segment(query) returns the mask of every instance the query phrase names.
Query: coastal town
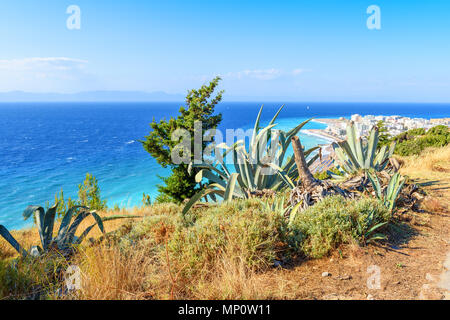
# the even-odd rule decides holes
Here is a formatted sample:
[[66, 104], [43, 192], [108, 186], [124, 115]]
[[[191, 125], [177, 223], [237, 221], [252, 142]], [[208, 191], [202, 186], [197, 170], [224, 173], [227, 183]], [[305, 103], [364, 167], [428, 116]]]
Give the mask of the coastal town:
[[423, 128], [427, 130], [438, 125], [445, 125], [450, 127], [450, 118], [425, 119], [423, 118], [412, 118], [394, 115], [390, 116], [374, 115], [370, 115], [362, 116], [358, 114], [354, 114], [348, 119], [342, 117], [338, 119], [318, 119], [314, 121], [316, 122], [328, 125], [326, 129], [315, 129], [303, 130], [308, 134], [318, 136], [327, 140], [335, 141], [344, 140], [346, 135], [346, 128], [349, 122], [352, 121], [360, 136], [366, 136], [374, 125], [375, 126], [382, 122], [387, 130], [387, 133], [391, 136], [397, 135], [409, 130], [419, 128]]

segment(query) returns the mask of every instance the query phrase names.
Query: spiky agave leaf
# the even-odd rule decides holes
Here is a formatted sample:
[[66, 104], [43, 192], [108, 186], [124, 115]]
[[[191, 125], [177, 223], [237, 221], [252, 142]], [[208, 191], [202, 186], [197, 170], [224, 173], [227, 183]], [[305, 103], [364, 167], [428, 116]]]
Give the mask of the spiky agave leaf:
[[224, 195], [224, 191], [218, 190], [211, 188], [205, 188], [196, 193], [195, 195], [191, 197], [184, 207], [182, 211], [183, 216], [187, 214], [189, 210], [193, 207], [195, 203], [205, 196], [212, 193], [215, 193], [223, 196]]
[[367, 153], [364, 166], [366, 168], [370, 168], [372, 165], [374, 158], [376, 154], [376, 149], [378, 144], [379, 138], [379, 132], [377, 127], [374, 128], [376, 129], [372, 130], [371, 129], [370, 135], [368, 141], [367, 149]]
[[27, 253], [11, 234], [3, 225], [0, 225], [0, 234], [16, 251], [24, 257], [28, 256], [27, 255]]
[[53, 231], [55, 219], [58, 203], [56, 203], [51, 207], [49, 208], [45, 214], [45, 216], [43, 226], [43, 233], [44, 243], [42, 243], [42, 247], [44, 251], [47, 250], [53, 238]]
[[42, 245], [45, 243], [44, 234], [45, 209], [43, 207], [37, 206], [28, 206], [23, 213], [24, 220], [26, 220], [30, 218], [30, 217], [34, 215], [40, 238], [40, 240]]
[[379, 132], [377, 127], [372, 128], [369, 134], [368, 141], [364, 145], [362, 138], [358, 137], [354, 123], [350, 123], [347, 127], [347, 140], [331, 144], [338, 159], [336, 159], [346, 174], [354, 174], [361, 170], [367, 171], [373, 169], [376, 171], [382, 171], [387, 166], [389, 159], [393, 154], [395, 147], [395, 143], [391, 144], [390, 148], [384, 146], [377, 152], [377, 148], [379, 140]]
[[374, 174], [370, 172], [368, 172], [368, 177], [378, 198], [378, 199], [383, 200], [383, 196], [382, 189], [380, 182], [376, 174]]
[[230, 180], [227, 185], [226, 188], [224, 196], [224, 200], [227, 201], [231, 201], [233, 197], [238, 175], [237, 173], [233, 173], [230, 178]]
[[397, 199], [401, 191], [406, 180], [405, 178], [401, 176], [398, 172], [396, 172], [391, 179], [388, 185], [388, 187], [386, 191], [386, 198], [389, 204], [389, 211], [393, 211], [395, 207]]
[[80, 209], [88, 210], [88, 208], [84, 206], [75, 206], [70, 208], [69, 208], [62, 220], [57, 236], [55, 239], [56, 243], [57, 242], [61, 241], [67, 234], [68, 229], [70, 228], [70, 224], [72, 220], [73, 215]]
[[[105, 222], [114, 220], [125, 219], [132, 219], [143, 218], [143, 216], [131, 215], [113, 215], [115, 216], [110, 216], [102, 218], [101, 217], [102, 225], [104, 221]], [[94, 227], [99, 225], [97, 220], [96, 219], [96, 223], [86, 228], [83, 232], [79, 237], [74, 237], [74, 244], [77, 245], [81, 244], [84, 239]], [[105, 232], [104, 228], [100, 229], [104, 234]]]

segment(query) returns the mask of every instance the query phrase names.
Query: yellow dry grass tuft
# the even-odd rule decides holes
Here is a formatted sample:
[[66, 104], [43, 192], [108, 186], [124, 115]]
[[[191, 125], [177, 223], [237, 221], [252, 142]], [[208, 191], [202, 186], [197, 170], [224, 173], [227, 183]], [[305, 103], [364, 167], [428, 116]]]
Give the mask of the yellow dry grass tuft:
[[82, 276], [82, 288], [80, 298], [87, 300], [128, 300], [132, 299], [135, 300], [152, 298], [152, 292], [147, 290], [147, 277], [152, 274], [154, 268], [152, 258], [146, 254], [146, 250], [142, 248], [139, 250], [131, 250], [124, 252], [116, 247], [109, 247], [102, 245], [88, 248], [81, 251], [74, 263], [80, 267]]
[[427, 149], [418, 156], [402, 157], [400, 160], [404, 163], [400, 171], [403, 174], [420, 183], [424, 183], [426, 186], [426, 190], [433, 193], [434, 197], [432, 198], [427, 198], [424, 202], [425, 208], [433, 212], [437, 212], [448, 211], [450, 207], [450, 144], [445, 147], [439, 148], [431, 148]]
[[[12, 230], [10, 231], [14, 238], [27, 250], [32, 246], [36, 245], [40, 245], [40, 238], [36, 227], [32, 227], [27, 229], [17, 230]], [[116, 211], [107, 211], [99, 213], [101, 217], [107, 217], [115, 215], [127, 215], [132, 216], [136, 215], [144, 217], [149, 214], [152, 209], [146, 207], [142, 208], [135, 208], [125, 211], [126, 210]], [[0, 236], [0, 259], [7, 259], [16, 257], [19, 254]], [[120, 219], [116, 220], [108, 221], [104, 223], [106, 232], [110, 232], [116, 230], [124, 224], [129, 223], [129, 219]], [[78, 228], [78, 234], [81, 234], [86, 228], [95, 223], [95, 219], [92, 217], [88, 217], [82, 222]], [[102, 235], [101, 231], [97, 228], [93, 228], [87, 238], [97, 238]], [[54, 228], [55, 236], [59, 228], [60, 222], [56, 222]], [[132, 219], [136, 221], [140, 219]]]
[[427, 149], [421, 154], [416, 156], [404, 157], [400, 159], [405, 162], [401, 169], [401, 173], [409, 176], [412, 178], [417, 178], [421, 179], [426, 178], [430, 179], [436, 177], [448, 180], [450, 179], [450, 144], [442, 148], [431, 148]]

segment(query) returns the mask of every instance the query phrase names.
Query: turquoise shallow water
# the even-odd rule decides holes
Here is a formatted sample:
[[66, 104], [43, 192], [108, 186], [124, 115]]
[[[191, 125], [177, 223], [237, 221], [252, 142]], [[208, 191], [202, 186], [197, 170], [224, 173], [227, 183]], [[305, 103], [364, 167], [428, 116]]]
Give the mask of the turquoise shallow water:
[[[102, 196], [108, 200], [108, 206], [130, 207], [140, 205], [143, 192], [156, 197], [156, 185], [161, 182], [158, 176], [168, 174], [168, 169], [161, 168], [142, 147], [138, 140], [143, 138], [149, 131], [149, 124], [153, 118], [159, 119], [176, 115], [181, 103], [83, 103], [17, 104], [0, 104], [0, 224], [4, 224], [7, 228], [20, 228], [29, 226], [29, 222], [22, 221], [22, 213], [27, 205], [44, 205], [46, 201], [53, 200], [56, 193], [63, 189], [66, 196], [76, 197], [77, 185], [83, 181], [87, 172], [96, 176], [100, 184]], [[450, 105], [424, 105], [350, 104], [289, 103], [279, 116], [277, 128], [286, 130], [292, 128], [305, 119], [312, 117], [327, 117], [348, 116], [353, 113], [370, 114], [395, 114], [425, 116], [450, 116]], [[220, 129], [252, 128], [260, 106], [258, 103], [221, 103], [216, 110], [224, 114]], [[262, 124], [267, 123], [273, 116], [280, 104], [266, 104], [262, 117]], [[308, 148], [327, 141], [311, 136], [300, 134], [302, 143]], [[305, 128], [324, 128], [323, 124], [311, 122]]]

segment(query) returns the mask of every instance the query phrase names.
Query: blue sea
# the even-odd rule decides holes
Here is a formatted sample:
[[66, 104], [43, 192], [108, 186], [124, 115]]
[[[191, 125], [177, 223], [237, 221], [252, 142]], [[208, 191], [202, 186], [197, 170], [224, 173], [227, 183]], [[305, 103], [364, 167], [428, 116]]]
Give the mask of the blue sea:
[[[82, 182], [88, 172], [97, 177], [103, 197], [107, 199], [109, 206], [131, 207], [141, 205], [142, 193], [148, 193], [154, 199], [156, 195], [156, 186], [162, 181], [157, 177], [166, 175], [169, 171], [160, 167], [156, 162], [143, 148], [138, 140], [143, 139], [149, 132], [152, 119], [158, 120], [177, 115], [181, 103], [8, 103], [0, 104], [0, 223], [11, 229], [27, 227], [31, 223], [22, 219], [22, 212], [29, 204], [45, 206], [46, 201], [53, 201], [56, 193], [63, 189], [66, 197], [76, 198], [78, 185]], [[290, 129], [307, 118], [348, 117], [352, 114], [398, 115], [423, 118], [450, 117], [450, 104], [399, 104], [377, 103], [287, 103], [277, 122], [279, 129]], [[223, 114], [223, 121], [218, 129], [252, 128], [260, 106], [258, 102], [232, 103], [222, 102], [215, 110]], [[261, 121], [266, 124], [273, 116], [281, 103], [270, 103], [265, 105]], [[301, 142], [307, 147], [328, 143], [325, 140], [300, 133]], [[311, 122], [304, 128], [309, 129], [320, 129], [326, 127], [322, 124]]]

